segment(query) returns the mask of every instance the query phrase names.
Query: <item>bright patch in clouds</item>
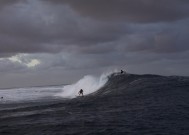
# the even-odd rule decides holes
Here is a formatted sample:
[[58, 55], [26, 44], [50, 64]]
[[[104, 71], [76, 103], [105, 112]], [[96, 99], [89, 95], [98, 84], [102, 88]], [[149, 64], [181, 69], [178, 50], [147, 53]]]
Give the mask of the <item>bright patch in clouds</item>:
[[26, 64], [27, 67], [34, 67], [40, 64], [40, 61], [36, 59], [32, 59], [29, 63]]
[[22, 62], [19, 57], [21, 56], [18, 55], [14, 56], [13, 56], [7, 59], [13, 62], [15, 62], [22, 63]]
[[27, 58], [26, 56], [28, 55], [24, 54], [22, 55], [16, 55], [9, 58], [7, 59], [9, 60], [13, 62], [14, 62], [27, 66], [29, 68], [35, 67], [41, 63], [39, 60], [35, 59]]

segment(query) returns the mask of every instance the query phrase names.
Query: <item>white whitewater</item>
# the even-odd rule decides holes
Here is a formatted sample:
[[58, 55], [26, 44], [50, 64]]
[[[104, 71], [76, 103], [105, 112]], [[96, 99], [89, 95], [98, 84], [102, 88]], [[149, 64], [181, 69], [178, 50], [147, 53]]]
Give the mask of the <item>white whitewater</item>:
[[[105, 85], [108, 80], [108, 78], [107, 76], [114, 72], [110, 72], [108, 73], [103, 73], [101, 76], [97, 77], [90, 75], [85, 76], [76, 83], [71, 85], [61, 86], [56, 86], [36, 87], [22, 88], [4, 89], [0, 89], [0, 104], [9, 103], [27, 102], [31, 102], [42, 101], [42, 99], [48, 100], [53, 99], [72, 98], [74, 98], [78, 96], [78, 93], [80, 89], [83, 89], [84, 91], [84, 95], [87, 95], [92, 93], [98, 90]], [[1, 98], [2, 96], [3, 98], [3, 99]]]
[[55, 96], [59, 96], [65, 98], [74, 98], [78, 96], [78, 93], [80, 89], [83, 89], [84, 93], [84, 95], [87, 95], [92, 93], [98, 90], [105, 85], [108, 80], [108, 76], [112, 73], [114, 72], [107, 72], [109, 73], [104, 73], [99, 77], [97, 77], [90, 75], [85, 76], [77, 82], [75, 84], [64, 86], [62, 92], [55, 95]]

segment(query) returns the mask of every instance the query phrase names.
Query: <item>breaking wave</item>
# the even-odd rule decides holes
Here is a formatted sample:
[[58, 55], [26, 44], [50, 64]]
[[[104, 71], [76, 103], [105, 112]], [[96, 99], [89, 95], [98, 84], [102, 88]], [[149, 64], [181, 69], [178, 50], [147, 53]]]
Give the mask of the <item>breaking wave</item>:
[[84, 93], [84, 95], [87, 95], [92, 93], [98, 90], [105, 85], [108, 80], [108, 76], [114, 72], [112, 70], [111, 72], [103, 73], [100, 77], [96, 77], [91, 75], [84, 76], [84, 77], [74, 84], [65, 86], [64, 85], [63, 90], [62, 92], [55, 95], [56, 96], [62, 97], [65, 98], [74, 98], [78, 96], [78, 93], [80, 89], [83, 89]]

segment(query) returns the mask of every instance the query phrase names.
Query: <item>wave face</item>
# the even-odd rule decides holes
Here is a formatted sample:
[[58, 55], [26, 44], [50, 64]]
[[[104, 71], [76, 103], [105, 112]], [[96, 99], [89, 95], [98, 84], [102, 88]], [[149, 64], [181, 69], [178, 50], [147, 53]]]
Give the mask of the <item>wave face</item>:
[[[148, 134], [152, 135], [163, 134], [177, 134], [188, 135], [189, 133], [188, 127], [189, 123], [188, 113], [189, 114], [189, 77], [169, 76], [169, 77], [154, 75], [144, 75], [124, 74], [114, 73], [108, 77], [108, 81], [103, 85], [99, 85], [99, 90], [89, 92], [87, 96], [74, 98], [63, 100], [55, 100], [47, 102], [29, 103], [20, 103], [0, 104], [0, 134], [11, 135], [22, 135], [26, 134], [33, 135], [39, 134], [60, 135], [68, 134], [87, 135], [101, 134], [104, 135], [109, 134], [123, 135], [127, 134], [129, 135]], [[88, 76], [76, 83], [79, 89], [81, 85], [85, 85], [86, 80], [90, 80]], [[98, 78], [96, 82], [100, 82]], [[71, 95], [75, 95], [74, 91]], [[93, 81], [97, 79], [92, 78]]]

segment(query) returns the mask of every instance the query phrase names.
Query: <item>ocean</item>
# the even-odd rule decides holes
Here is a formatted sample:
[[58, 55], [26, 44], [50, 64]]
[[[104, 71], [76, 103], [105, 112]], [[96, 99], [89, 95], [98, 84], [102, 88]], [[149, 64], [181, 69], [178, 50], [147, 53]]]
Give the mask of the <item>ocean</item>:
[[[73, 87], [69, 86], [61, 86], [20, 88], [0, 90], [0, 97], [4, 97], [0, 101], [0, 135], [189, 135], [189, 77], [175, 76], [144, 75], [126, 74], [119, 74], [115, 73], [108, 76], [106, 82], [102, 79], [97, 80], [89, 77], [85, 77], [84, 81], [80, 81], [80, 85], [73, 90]], [[84, 90], [84, 97], [77, 96], [77, 90], [82, 85], [88, 85]], [[85, 80], [95, 81], [99, 83], [90, 83]], [[65, 88], [69, 88], [72, 92], [67, 93]], [[97, 90], [88, 90], [90, 86]]]

